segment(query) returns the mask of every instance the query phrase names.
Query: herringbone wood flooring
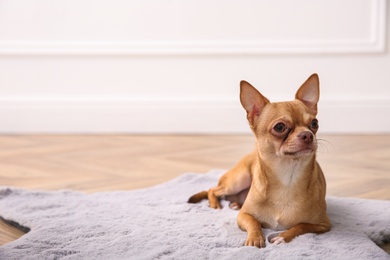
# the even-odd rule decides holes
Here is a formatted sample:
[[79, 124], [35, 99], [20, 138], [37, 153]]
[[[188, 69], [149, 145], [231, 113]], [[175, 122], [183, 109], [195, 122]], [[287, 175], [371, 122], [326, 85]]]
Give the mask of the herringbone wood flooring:
[[[251, 135], [219, 136], [144, 136], [110, 135], [60, 136], [35, 135], [33, 136], [0, 136], [0, 185], [34, 189], [72, 189], [90, 192], [143, 188], [169, 180], [185, 172], [206, 172], [211, 169], [229, 169], [244, 155], [254, 149], [254, 139]], [[319, 135], [320, 143], [318, 158], [327, 179], [328, 195], [390, 200], [390, 135], [362, 136]], [[0, 245], [22, 236], [23, 232], [0, 222]]]

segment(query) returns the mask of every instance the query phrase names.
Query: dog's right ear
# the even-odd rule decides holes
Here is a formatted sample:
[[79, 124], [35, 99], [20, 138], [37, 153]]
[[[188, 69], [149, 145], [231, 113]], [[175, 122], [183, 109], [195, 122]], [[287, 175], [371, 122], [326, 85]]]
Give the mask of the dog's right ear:
[[255, 121], [260, 115], [263, 109], [270, 101], [265, 97], [255, 88], [249, 83], [245, 81], [241, 81], [240, 84], [240, 100], [243, 107], [246, 110], [247, 114], [247, 118], [249, 122], [253, 127], [255, 122]]

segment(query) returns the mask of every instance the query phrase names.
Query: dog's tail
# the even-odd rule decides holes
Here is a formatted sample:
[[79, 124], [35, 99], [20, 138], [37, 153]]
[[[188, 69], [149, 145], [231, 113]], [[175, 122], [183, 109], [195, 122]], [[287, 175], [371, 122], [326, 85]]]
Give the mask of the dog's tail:
[[206, 191], [202, 191], [192, 196], [188, 199], [188, 203], [197, 203], [203, 200], [203, 199], [207, 199], [208, 197], [208, 192]]

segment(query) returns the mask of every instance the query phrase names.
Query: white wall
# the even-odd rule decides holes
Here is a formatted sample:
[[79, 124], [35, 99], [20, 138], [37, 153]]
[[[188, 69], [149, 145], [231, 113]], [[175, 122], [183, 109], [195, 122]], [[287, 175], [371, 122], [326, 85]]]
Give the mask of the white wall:
[[249, 133], [244, 111], [238, 99], [239, 81], [245, 79], [254, 85], [265, 95], [275, 101], [292, 99], [297, 88], [312, 72], [318, 72], [321, 82], [321, 99], [319, 109], [321, 132], [332, 133], [390, 133], [390, 96], [389, 7], [384, 0], [293, 0], [289, 1], [219, 0], [208, 1], [204, 0], [109, 0], [0, 0], [0, 133], [229, 133]]

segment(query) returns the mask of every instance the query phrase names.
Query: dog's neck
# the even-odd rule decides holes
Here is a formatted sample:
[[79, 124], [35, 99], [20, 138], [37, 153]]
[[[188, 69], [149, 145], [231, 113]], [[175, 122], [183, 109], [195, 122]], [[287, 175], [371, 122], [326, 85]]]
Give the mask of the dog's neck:
[[307, 157], [299, 158], [280, 157], [278, 156], [267, 160], [263, 160], [259, 154], [259, 157], [261, 170], [268, 182], [277, 182], [284, 186], [292, 186], [296, 183], [303, 178], [307, 177], [314, 171], [315, 163], [315, 153]]

